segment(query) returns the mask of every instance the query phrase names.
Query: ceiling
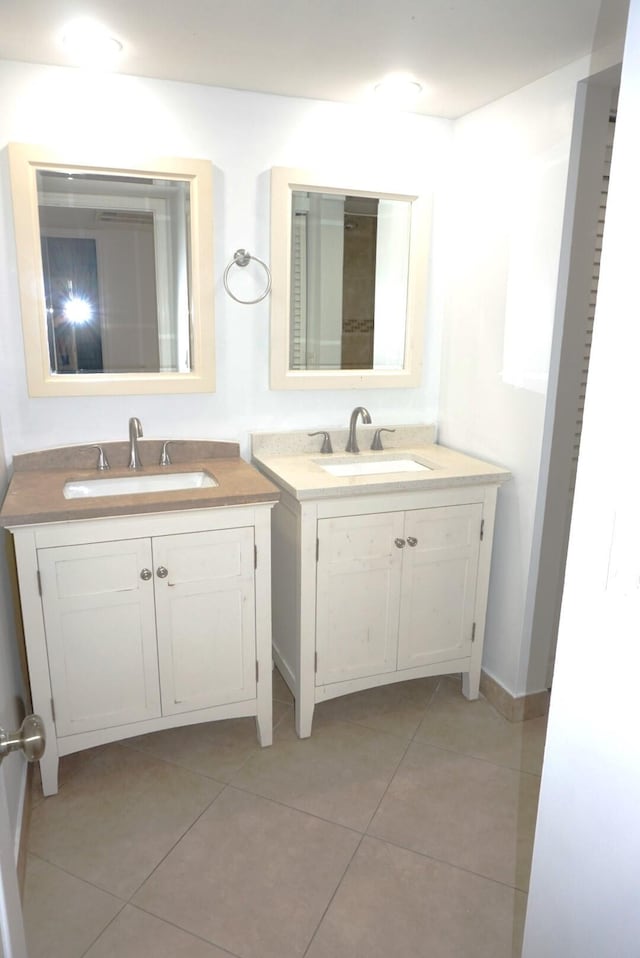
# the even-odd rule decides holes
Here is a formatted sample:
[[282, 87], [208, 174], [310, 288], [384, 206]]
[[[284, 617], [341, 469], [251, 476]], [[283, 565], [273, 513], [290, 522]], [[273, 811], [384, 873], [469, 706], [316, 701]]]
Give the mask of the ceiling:
[[612, 45], [621, 49], [629, 0], [232, 0], [65, 0], [0, 0], [0, 59], [74, 66], [59, 42], [62, 25], [79, 16], [89, 16], [101, 22], [124, 44], [116, 72], [268, 93], [351, 102], [366, 101], [373, 85], [387, 72], [401, 70], [415, 75], [425, 86], [413, 112], [456, 118], [590, 53]]

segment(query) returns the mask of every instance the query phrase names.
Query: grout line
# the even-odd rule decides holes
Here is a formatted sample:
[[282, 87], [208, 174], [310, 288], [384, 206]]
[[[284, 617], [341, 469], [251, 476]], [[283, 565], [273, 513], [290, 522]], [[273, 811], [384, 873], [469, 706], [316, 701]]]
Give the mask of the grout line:
[[303, 953], [303, 958], [307, 955], [320, 928], [335, 898], [350, 867], [364, 840], [367, 836], [363, 833], [358, 842], [337, 883], [335, 888], [322, 912], [322, 913]]
[[[188, 833], [220, 797], [228, 787], [225, 783], [222, 788], [206, 806], [202, 811], [181, 834], [147, 875], [131, 894], [128, 900], [130, 904], [132, 899], [139, 891], [142, 887], [152, 876]], [[212, 779], [206, 779], [208, 782]]]
[[371, 840], [376, 841], [418, 856], [424, 859], [429, 860], [480, 879], [508, 889], [515, 892], [528, 896], [528, 891], [516, 885], [475, 871], [462, 865], [457, 864], [430, 854], [423, 852], [389, 839], [384, 839], [372, 834], [367, 833], [363, 838], [367, 838]]
[[219, 944], [203, 937], [190, 930], [151, 911], [137, 904], [128, 903], [130, 907], [140, 912], [168, 925], [198, 941], [200, 941], [210, 947], [215, 948], [231, 958], [242, 958], [242, 956], [230, 951]]

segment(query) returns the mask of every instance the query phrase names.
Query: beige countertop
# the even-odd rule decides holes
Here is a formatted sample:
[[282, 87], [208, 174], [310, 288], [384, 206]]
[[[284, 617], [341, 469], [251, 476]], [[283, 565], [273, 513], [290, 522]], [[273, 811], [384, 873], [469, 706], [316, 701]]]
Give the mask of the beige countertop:
[[[405, 438], [402, 427], [396, 427], [396, 435], [383, 434], [385, 449], [377, 452], [370, 450], [364, 442], [360, 454], [348, 454], [341, 450], [330, 454], [321, 454], [318, 449], [301, 451], [305, 444], [304, 433], [292, 433], [290, 443], [283, 433], [276, 442], [266, 441], [256, 433], [253, 444], [253, 461], [259, 469], [298, 500], [341, 497], [367, 494], [438, 489], [461, 485], [474, 485], [504, 482], [510, 478], [509, 470], [469, 456], [433, 442], [417, 441], [415, 426]], [[334, 476], [324, 470], [323, 465], [374, 461], [412, 459], [428, 467], [428, 471], [387, 473], [362, 476]], [[433, 431], [429, 432], [430, 427], [425, 427], [424, 438], [431, 438]], [[331, 436], [337, 435], [340, 442], [345, 437], [335, 429]]]
[[[62, 450], [49, 450], [14, 458], [14, 471], [0, 514], [0, 526], [9, 527], [21, 525], [208, 508], [277, 501], [279, 491], [263, 474], [239, 457], [236, 443], [198, 443], [194, 449], [186, 441], [170, 466], [147, 465], [139, 474], [143, 475], [201, 471], [209, 474], [219, 483], [215, 487], [71, 499], [64, 499], [63, 488], [67, 481], [111, 479], [131, 476], [132, 472], [118, 462], [118, 454], [123, 444], [102, 444], [113, 466], [108, 472], [100, 472], [95, 468], [80, 468], [73, 464], [78, 461], [85, 465], [86, 447], [66, 447]], [[142, 462], [157, 462], [157, 458], [144, 457], [151, 448], [140, 443]], [[84, 450], [79, 458], [76, 450]], [[96, 454], [91, 451], [92, 462]]]

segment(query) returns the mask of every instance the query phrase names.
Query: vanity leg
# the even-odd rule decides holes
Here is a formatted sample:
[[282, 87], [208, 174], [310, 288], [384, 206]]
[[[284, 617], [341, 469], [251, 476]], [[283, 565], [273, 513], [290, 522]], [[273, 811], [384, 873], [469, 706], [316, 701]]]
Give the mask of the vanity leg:
[[311, 736], [312, 726], [314, 707], [314, 703], [312, 701], [305, 709], [300, 701], [296, 701], [295, 708], [295, 722], [296, 732], [299, 738], [306, 738]]
[[476, 668], [462, 674], [462, 690], [465, 697], [470, 700], [475, 700], [479, 698], [480, 669]]
[[263, 747], [271, 746], [273, 741], [273, 713], [272, 690], [272, 669], [268, 669], [260, 670], [257, 686], [256, 718], [257, 736], [259, 744]]
[[44, 796], [49, 796], [57, 794], [58, 790], [58, 770], [59, 760], [55, 740], [47, 742], [45, 753], [39, 762], [42, 786]]

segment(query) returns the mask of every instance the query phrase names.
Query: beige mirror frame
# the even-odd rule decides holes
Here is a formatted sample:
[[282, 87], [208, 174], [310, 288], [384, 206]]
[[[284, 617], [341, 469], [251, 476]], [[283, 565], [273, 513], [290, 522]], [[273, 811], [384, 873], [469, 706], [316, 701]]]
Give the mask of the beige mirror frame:
[[[215, 342], [213, 268], [213, 176], [211, 163], [207, 160], [179, 158], [153, 158], [138, 162], [120, 162], [120, 157], [109, 157], [109, 162], [75, 159], [42, 146], [12, 143], [8, 147], [16, 242], [19, 286], [28, 388], [31, 397], [107, 395], [131, 395], [211, 392], [215, 390]], [[183, 181], [189, 184], [189, 222], [191, 313], [190, 317], [191, 369], [187, 372], [80, 373], [73, 375], [60, 375], [51, 371], [47, 326], [36, 175], [39, 170], [94, 175], [134, 177]]]
[[[347, 180], [319, 172], [274, 166], [271, 171], [271, 258], [272, 280], [270, 344], [270, 385], [272, 390], [309, 389], [404, 388], [417, 386], [421, 383], [424, 327], [426, 316], [429, 244], [431, 225], [431, 195], [425, 190], [408, 190], [406, 183], [366, 182], [366, 176], [359, 177], [357, 187]], [[403, 367], [396, 369], [325, 370], [321, 369], [302, 370], [290, 368], [291, 261], [292, 235], [292, 204], [294, 191], [307, 191], [329, 194], [369, 197], [410, 202], [411, 208], [407, 303]]]

